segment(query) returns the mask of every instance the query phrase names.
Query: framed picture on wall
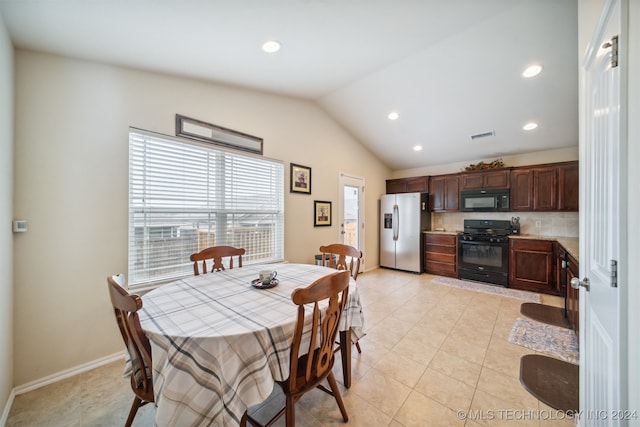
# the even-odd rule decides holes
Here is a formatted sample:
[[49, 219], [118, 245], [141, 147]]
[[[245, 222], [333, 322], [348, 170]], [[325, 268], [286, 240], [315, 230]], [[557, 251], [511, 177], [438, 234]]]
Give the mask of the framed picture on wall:
[[311, 194], [311, 169], [312, 168], [292, 163], [290, 165], [290, 192], [295, 193]]
[[331, 201], [314, 201], [314, 226], [331, 226], [331, 218], [332, 214], [331, 209]]

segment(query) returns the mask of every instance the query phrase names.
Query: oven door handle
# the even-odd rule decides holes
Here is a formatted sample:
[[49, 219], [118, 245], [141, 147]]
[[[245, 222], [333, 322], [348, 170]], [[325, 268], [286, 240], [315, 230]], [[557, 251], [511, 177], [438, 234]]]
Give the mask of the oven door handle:
[[508, 248], [508, 241], [506, 238], [505, 241], [501, 242], [478, 241], [459, 240], [460, 245], [461, 244], [470, 245], [475, 245], [496, 246], [507, 246]]

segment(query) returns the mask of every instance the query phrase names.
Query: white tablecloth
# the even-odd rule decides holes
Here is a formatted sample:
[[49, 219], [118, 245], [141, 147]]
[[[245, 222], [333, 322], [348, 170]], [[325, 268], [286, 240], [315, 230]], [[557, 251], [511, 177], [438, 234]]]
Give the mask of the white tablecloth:
[[[150, 340], [152, 349], [154, 389], [157, 408], [156, 425], [198, 426], [202, 425], [237, 426], [246, 408], [264, 401], [273, 390], [274, 380], [284, 380], [289, 374], [289, 351], [297, 312], [290, 296], [294, 289], [307, 286], [324, 275], [335, 273], [334, 269], [313, 265], [284, 263], [263, 265], [246, 265], [240, 268], [185, 278], [160, 287], [143, 296], [143, 307], [140, 313], [141, 325]], [[361, 336], [364, 319], [356, 282], [351, 280], [348, 303], [341, 319], [340, 330], [350, 329], [356, 337]], [[270, 289], [255, 289], [250, 282], [258, 277], [258, 271], [266, 269], [277, 270], [279, 285]]]

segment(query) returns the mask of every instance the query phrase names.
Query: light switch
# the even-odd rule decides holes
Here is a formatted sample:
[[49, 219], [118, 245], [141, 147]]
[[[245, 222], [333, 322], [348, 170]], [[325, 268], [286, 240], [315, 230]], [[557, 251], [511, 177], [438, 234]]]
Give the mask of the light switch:
[[13, 232], [15, 233], [22, 232], [26, 232], [27, 230], [27, 221], [25, 220], [14, 220], [13, 223]]

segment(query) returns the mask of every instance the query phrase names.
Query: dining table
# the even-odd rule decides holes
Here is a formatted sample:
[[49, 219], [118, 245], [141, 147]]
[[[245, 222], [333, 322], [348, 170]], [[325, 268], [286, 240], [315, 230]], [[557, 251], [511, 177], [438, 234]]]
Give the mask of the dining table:
[[[139, 313], [141, 326], [150, 342], [152, 353], [152, 373], [156, 408], [155, 421], [156, 426], [237, 426], [247, 408], [265, 401], [273, 391], [276, 381], [284, 381], [289, 375], [290, 350], [298, 307], [291, 301], [291, 293], [297, 288], [306, 287], [323, 276], [335, 273], [335, 269], [311, 264], [275, 263], [271, 264], [249, 264], [242, 267], [182, 278], [160, 286], [142, 296], [143, 306]], [[339, 330], [344, 385], [349, 388], [351, 381], [351, 343], [363, 335], [364, 315], [356, 282], [351, 278], [349, 287], [348, 300], [340, 320]], [[265, 269], [277, 272], [273, 287], [265, 288], [254, 282]]]

